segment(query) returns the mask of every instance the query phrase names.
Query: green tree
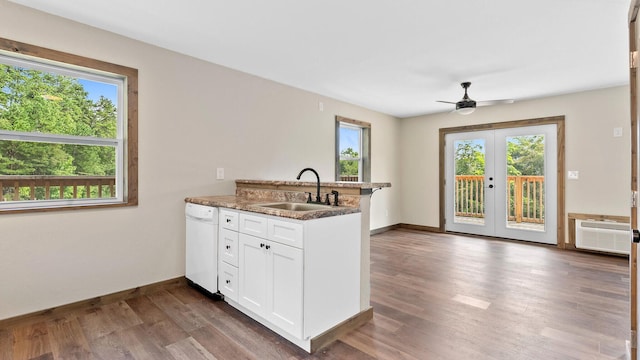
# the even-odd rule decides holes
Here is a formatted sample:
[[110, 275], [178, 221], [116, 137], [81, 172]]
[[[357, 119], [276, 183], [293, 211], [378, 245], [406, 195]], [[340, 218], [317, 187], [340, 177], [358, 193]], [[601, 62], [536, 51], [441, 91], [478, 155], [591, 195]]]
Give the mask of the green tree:
[[455, 159], [455, 167], [456, 175], [484, 175], [485, 163], [485, 156], [482, 145], [469, 140], [465, 140], [456, 142]]
[[[76, 78], [0, 64], [0, 129], [14, 131], [115, 138], [116, 132], [116, 108], [111, 101], [103, 97], [94, 103], [87, 97], [87, 93]], [[109, 147], [70, 145], [22, 141], [0, 141], [0, 175], [74, 175], [78, 174], [101, 175], [115, 175], [115, 150]]]
[[544, 175], [544, 136], [540, 135], [530, 135], [528, 136], [518, 136], [509, 138], [507, 142], [507, 163], [509, 175], [523, 175], [527, 176]]
[[359, 171], [358, 167], [359, 161], [357, 160], [347, 160], [350, 159], [358, 159], [360, 154], [350, 147], [344, 149], [340, 154], [342, 158], [348, 158], [344, 160], [340, 159], [340, 175], [345, 176], [359, 176]]

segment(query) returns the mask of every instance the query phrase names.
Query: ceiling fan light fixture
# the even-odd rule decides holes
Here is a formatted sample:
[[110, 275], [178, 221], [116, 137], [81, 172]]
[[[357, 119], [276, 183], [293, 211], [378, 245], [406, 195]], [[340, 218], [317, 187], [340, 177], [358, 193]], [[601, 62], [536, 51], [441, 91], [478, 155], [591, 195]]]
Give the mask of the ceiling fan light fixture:
[[515, 101], [511, 99], [493, 100], [476, 102], [469, 97], [467, 91], [471, 84], [471, 82], [464, 82], [460, 84], [464, 91], [464, 96], [460, 101], [456, 102], [437, 100], [437, 102], [445, 103], [450, 104], [454, 104], [455, 108], [454, 112], [463, 115], [469, 115], [475, 111], [476, 106], [483, 106], [501, 104], [509, 104]]
[[460, 108], [456, 109], [456, 113], [460, 114], [461, 115], [468, 115], [474, 112], [475, 111], [475, 107], [462, 107], [464, 108]]
[[462, 115], [466, 115], [470, 114], [474, 112], [476, 108], [476, 103], [475, 101], [470, 99], [465, 92], [465, 96], [464, 96], [463, 100], [460, 101], [456, 103], [456, 111], [457, 113]]

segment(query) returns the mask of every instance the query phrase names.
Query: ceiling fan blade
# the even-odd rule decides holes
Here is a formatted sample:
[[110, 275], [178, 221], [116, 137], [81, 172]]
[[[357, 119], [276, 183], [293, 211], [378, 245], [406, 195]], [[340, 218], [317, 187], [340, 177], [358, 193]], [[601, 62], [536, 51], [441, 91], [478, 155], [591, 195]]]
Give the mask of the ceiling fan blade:
[[436, 102], [446, 103], [449, 104], [454, 104], [455, 106], [456, 102], [445, 101], [437, 100]]
[[497, 100], [493, 100], [481, 101], [477, 101], [476, 104], [478, 106], [485, 106], [501, 104], [509, 104], [514, 103], [514, 100], [512, 99], [501, 99]]

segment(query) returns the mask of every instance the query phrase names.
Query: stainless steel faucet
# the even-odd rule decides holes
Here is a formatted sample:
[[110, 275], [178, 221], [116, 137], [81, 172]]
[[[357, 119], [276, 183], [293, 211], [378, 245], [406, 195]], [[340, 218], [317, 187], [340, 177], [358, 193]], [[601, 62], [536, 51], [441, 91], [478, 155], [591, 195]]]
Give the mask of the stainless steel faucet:
[[[311, 168], [303, 168], [305, 169], [301, 170], [297, 177], [297, 180], [300, 180], [301, 177], [304, 172], [309, 171], [313, 172], [315, 174], [317, 181], [317, 186], [316, 203], [322, 203], [320, 193], [320, 179], [318, 174], [317, 171]], [[307, 201], [310, 202], [312, 201]]]

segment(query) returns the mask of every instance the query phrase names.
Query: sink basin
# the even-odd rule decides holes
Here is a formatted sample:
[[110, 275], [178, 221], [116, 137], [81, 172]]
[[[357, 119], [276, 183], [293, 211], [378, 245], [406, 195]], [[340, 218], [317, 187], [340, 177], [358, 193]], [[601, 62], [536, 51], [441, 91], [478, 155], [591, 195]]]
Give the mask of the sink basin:
[[268, 208], [285, 210], [292, 211], [305, 211], [328, 210], [333, 208], [333, 206], [321, 204], [303, 203], [279, 202], [281, 203], [276, 203], [258, 204], [257, 206]]

